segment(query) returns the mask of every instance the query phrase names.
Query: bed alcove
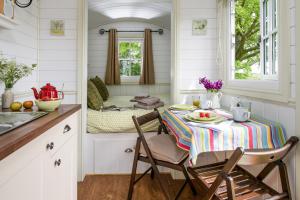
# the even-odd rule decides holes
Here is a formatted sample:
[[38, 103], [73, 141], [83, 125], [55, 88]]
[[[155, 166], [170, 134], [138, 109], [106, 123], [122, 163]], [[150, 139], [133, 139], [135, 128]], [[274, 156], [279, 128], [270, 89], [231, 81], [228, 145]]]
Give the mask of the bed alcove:
[[[129, 96], [133, 96], [146, 93], [152, 96], [159, 96], [166, 105], [170, 105], [171, 77], [171, 48], [171, 40], [173, 41], [171, 17], [172, 1], [168, 1], [161, 6], [160, 16], [154, 13], [154, 19], [145, 19], [143, 16], [139, 17], [125, 17], [119, 19], [115, 19], [105, 16], [110, 14], [98, 12], [94, 7], [92, 3], [84, 10], [89, 17], [88, 24], [85, 18], [86, 38], [85, 45], [87, 46], [86, 57], [87, 69], [84, 69], [86, 76], [82, 84], [91, 78], [98, 76], [104, 81], [107, 56], [107, 49], [108, 33], [101, 34], [98, 32], [102, 29], [108, 30], [112, 28], [116, 28], [120, 31], [118, 40], [126, 41], [143, 41], [144, 33], [142, 32], [146, 27], [154, 31], [163, 30], [163, 34], [156, 32], [152, 32], [153, 49], [156, 85], [139, 85], [137, 80], [134, 82], [123, 79], [121, 85], [115, 85], [107, 86], [112, 100], [118, 101], [113, 103], [120, 103], [129, 102]], [[136, 141], [137, 133], [132, 133], [132, 130], [128, 133], [120, 131], [117, 133], [102, 133], [98, 130], [99, 134], [94, 134], [83, 132], [82, 142], [82, 178], [87, 174], [129, 174], [131, 170], [134, 148]], [[148, 10], [143, 3], [135, 8], [142, 10]], [[141, 166], [141, 172], [147, 166]], [[121, 96], [125, 97], [125, 101], [119, 98]], [[89, 113], [87, 107], [85, 113]], [[154, 5], [158, 8], [161, 5]], [[131, 121], [131, 116], [127, 116]], [[143, 113], [150, 112], [145, 110]], [[114, 3], [113, 7], [118, 5]], [[101, 11], [101, 7], [97, 9]], [[121, 31], [129, 31], [124, 33]], [[82, 95], [86, 94], [86, 90]], [[86, 97], [82, 96], [86, 101]], [[149, 133], [149, 136], [154, 134]]]

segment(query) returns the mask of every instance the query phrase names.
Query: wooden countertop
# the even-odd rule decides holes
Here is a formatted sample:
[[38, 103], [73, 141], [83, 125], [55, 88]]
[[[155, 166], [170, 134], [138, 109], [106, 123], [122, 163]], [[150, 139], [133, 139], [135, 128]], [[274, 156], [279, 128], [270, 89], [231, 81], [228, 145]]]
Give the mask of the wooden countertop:
[[42, 134], [46, 131], [65, 119], [74, 113], [81, 109], [81, 105], [74, 104], [74, 105], [65, 104], [61, 106], [58, 110], [50, 113], [42, 117], [22, 126], [0, 136], [0, 161], [9, 155], [25, 145]]

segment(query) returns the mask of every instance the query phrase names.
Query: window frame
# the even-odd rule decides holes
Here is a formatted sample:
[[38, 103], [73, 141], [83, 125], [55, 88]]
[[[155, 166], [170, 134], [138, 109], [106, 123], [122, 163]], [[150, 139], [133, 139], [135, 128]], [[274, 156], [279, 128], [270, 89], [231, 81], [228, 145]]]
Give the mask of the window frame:
[[[139, 37], [137, 38], [128, 38], [123, 37], [118, 39], [118, 55], [119, 57], [119, 53], [120, 43], [123, 42], [137, 42], [141, 43], [141, 74], [142, 74], [143, 66], [143, 55], [144, 43], [144, 39]], [[140, 77], [141, 75], [135, 76], [129, 76], [121, 75], [120, 73], [121, 85], [122, 83], [129, 84], [138, 84], [140, 79]], [[120, 62], [120, 57], [118, 58], [119, 62]]]
[[[260, 3], [261, 13], [264, 13], [260, 15], [261, 17], [261, 28], [260, 26], [261, 32], [261, 44], [260, 42], [261, 48], [261, 67], [262, 65], [261, 74], [262, 80], [278, 80], [279, 75], [278, 66], [278, 41], [279, 35], [278, 24], [278, 2], [281, 0], [261, 0]], [[268, 59], [271, 60], [269, 70], [273, 72], [273, 66], [276, 70], [276, 67], [274, 67], [274, 34], [276, 34], [277, 40], [277, 72], [275, 75], [274, 73], [267, 75], [265, 72], [266, 68], [265, 57], [265, 46], [264, 41], [269, 40]], [[265, 2], [269, 2], [270, 5], [267, 11], [268, 15], [267, 34], [266, 32], [265, 19], [266, 21], [265, 13], [263, 12], [265, 8]], [[274, 13], [276, 13], [276, 28], [274, 28]], [[273, 12], [274, 10], [274, 1], [277, 1], [276, 10], [277, 12]]]
[[225, 56], [224, 60], [220, 64], [222, 69], [221, 74], [225, 83], [224, 86], [224, 92], [229, 94], [240, 95], [262, 99], [264, 99], [281, 102], [290, 102], [290, 47], [289, 37], [290, 39], [289, 31], [285, 31], [290, 29], [288, 21], [289, 21], [288, 6], [288, 2], [281, 0], [278, 1], [277, 10], [278, 20], [277, 22], [278, 28], [278, 80], [271, 79], [257, 80], [246, 80], [232, 79], [233, 75], [232, 54], [231, 39], [232, 35], [231, 28], [231, 0], [228, 0], [226, 7], [226, 15], [225, 19], [227, 26], [225, 32], [227, 33], [225, 39], [222, 44], [225, 46], [223, 54]]

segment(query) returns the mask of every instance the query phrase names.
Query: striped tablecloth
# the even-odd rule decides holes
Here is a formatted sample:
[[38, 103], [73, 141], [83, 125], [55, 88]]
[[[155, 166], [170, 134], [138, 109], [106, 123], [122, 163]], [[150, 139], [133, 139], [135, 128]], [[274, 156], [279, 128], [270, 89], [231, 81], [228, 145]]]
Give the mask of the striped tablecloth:
[[221, 110], [216, 110], [215, 112], [223, 116], [225, 120], [216, 124], [204, 124], [188, 122], [183, 118], [184, 112], [175, 112], [167, 110], [162, 114], [162, 120], [176, 138], [178, 147], [190, 152], [190, 159], [195, 165], [198, 155], [204, 152], [208, 152], [227, 151], [234, 150], [238, 147], [242, 147], [245, 149], [270, 149], [282, 147], [285, 143], [286, 139], [286, 133], [284, 127], [279, 123], [256, 117], [251, 118], [250, 122], [237, 123], [232, 120], [230, 114]]

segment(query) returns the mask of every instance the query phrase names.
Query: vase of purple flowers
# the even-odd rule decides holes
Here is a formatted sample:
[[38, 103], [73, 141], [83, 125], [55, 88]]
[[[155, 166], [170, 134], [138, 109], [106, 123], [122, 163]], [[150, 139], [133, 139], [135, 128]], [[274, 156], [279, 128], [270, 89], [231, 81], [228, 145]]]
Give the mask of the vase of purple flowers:
[[207, 91], [206, 98], [206, 105], [208, 105], [208, 108], [213, 109], [221, 108], [220, 107], [220, 102], [222, 95], [223, 94], [219, 91], [221, 90], [223, 85], [223, 81], [222, 80], [212, 81], [209, 80], [205, 77], [199, 79], [199, 84], [204, 86]]

